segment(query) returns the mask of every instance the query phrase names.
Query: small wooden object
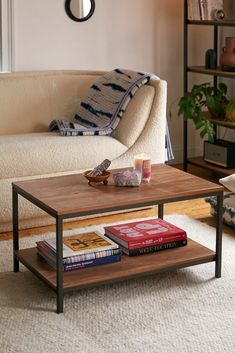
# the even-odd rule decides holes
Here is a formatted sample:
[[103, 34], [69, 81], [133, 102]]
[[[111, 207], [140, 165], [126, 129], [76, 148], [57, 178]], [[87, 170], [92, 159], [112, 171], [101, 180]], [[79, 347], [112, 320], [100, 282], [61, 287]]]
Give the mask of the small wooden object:
[[83, 176], [84, 175], [87, 180], [88, 178], [88, 185], [92, 186], [91, 185], [91, 183], [98, 183], [103, 182], [104, 185], [107, 185], [108, 184], [108, 180], [107, 180], [109, 177], [110, 176], [110, 172], [104, 171], [101, 175], [95, 176], [94, 177], [89, 175], [88, 174], [92, 171], [90, 170], [85, 172], [84, 172]]

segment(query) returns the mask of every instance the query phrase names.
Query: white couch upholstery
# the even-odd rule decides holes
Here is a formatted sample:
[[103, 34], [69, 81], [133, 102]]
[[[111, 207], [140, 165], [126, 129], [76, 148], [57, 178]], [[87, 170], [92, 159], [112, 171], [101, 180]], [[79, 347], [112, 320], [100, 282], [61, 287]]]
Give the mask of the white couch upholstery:
[[[166, 106], [166, 82], [159, 79], [155, 79], [139, 89], [129, 104], [115, 133], [114, 137], [102, 136], [94, 136], [62, 137], [57, 133], [47, 132], [49, 123], [54, 118], [62, 118], [72, 120], [79, 102], [85, 95], [89, 88], [104, 72], [84, 71], [43, 71], [39, 72], [25, 72], [6, 74], [1, 74], [0, 79], [0, 214], [0, 232], [11, 230], [11, 185], [12, 181], [74, 173], [94, 167], [105, 158], [111, 159], [113, 168], [131, 166], [133, 162], [133, 154], [146, 151], [151, 154], [153, 163], [163, 163], [165, 159], [165, 128]], [[53, 220], [36, 207], [20, 198], [20, 228], [51, 224]]]

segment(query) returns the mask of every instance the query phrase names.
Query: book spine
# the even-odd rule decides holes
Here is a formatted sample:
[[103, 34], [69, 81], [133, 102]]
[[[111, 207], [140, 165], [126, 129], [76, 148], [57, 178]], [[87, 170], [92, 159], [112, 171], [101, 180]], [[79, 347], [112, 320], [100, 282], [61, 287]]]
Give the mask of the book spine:
[[103, 258], [109, 256], [116, 255], [120, 254], [120, 248], [116, 249], [110, 250], [105, 250], [100, 252], [87, 254], [75, 256], [69, 257], [65, 259], [64, 258], [64, 263], [67, 264], [72, 264], [78, 262], [86, 261], [96, 259]]
[[[98, 252], [92, 252], [88, 254], [78, 255], [71, 256], [66, 258], [63, 258], [63, 263], [66, 264], [72, 264], [78, 262], [104, 257], [114, 255], [116, 255], [120, 253], [120, 249], [119, 248], [117, 249], [100, 251]], [[56, 252], [55, 252], [50, 248], [46, 242], [42, 241], [38, 242], [37, 243], [37, 249], [38, 249], [45, 254], [52, 260], [50, 261], [55, 261], [56, 257]]]
[[187, 2], [188, 8], [188, 20], [194, 20], [193, 13], [193, 7], [192, 0], [188, 0]]
[[[109, 263], [117, 262], [121, 260], [121, 255], [119, 252], [119, 254], [91, 260], [79, 262], [72, 264], [63, 264], [63, 267], [64, 271], [68, 271], [78, 269], [85, 268], [93, 266], [101, 265]], [[38, 251], [38, 255], [44, 259], [55, 271], [56, 268], [56, 262], [43, 253], [39, 250]]]
[[208, 20], [208, 1], [206, 0], [199, 0], [199, 4], [200, 16], [201, 20]]
[[201, 20], [200, 15], [199, 4], [198, 0], [192, 0], [192, 6], [193, 16], [193, 20]]
[[148, 247], [152, 246], [170, 243], [187, 239], [187, 237], [186, 233], [182, 233], [178, 234], [173, 234], [165, 237], [161, 237], [149, 239], [145, 241], [136, 243], [138, 242], [129, 243], [128, 245], [128, 249], [134, 249], [145, 248], [147, 245]]
[[121, 260], [121, 254], [117, 254], [119, 255], [114, 255], [96, 259], [91, 260], [82, 262], [76, 263], [70, 265], [66, 264], [64, 266], [64, 271], [68, 271], [72, 270], [85, 268], [93, 266], [102, 265], [106, 264], [111, 263], [117, 262]]
[[187, 233], [183, 231], [173, 233], [166, 236], [161, 236], [155, 237], [142, 241], [138, 240], [129, 242], [125, 242], [120, 238], [108, 231], [106, 231], [106, 235], [122, 247], [130, 249], [143, 248], [147, 246], [150, 246], [178, 241], [187, 239]]
[[184, 240], [176, 241], [168, 243], [155, 245], [153, 246], [143, 248], [135, 249], [128, 249], [121, 247], [122, 251], [126, 254], [130, 256], [134, 256], [139, 255], [151, 253], [159, 251], [168, 249], [175, 248], [187, 245], [187, 241], [185, 238]]

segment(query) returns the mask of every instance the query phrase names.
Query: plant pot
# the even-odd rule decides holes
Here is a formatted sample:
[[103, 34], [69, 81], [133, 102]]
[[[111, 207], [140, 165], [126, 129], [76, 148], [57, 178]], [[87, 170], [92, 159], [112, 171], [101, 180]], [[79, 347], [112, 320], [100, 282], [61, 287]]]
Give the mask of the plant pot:
[[220, 110], [219, 110], [209, 107], [207, 107], [209, 112], [212, 119], [223, 120], [224, 120], [225, 116], [225, 111], [223, 107], [222, 106]]

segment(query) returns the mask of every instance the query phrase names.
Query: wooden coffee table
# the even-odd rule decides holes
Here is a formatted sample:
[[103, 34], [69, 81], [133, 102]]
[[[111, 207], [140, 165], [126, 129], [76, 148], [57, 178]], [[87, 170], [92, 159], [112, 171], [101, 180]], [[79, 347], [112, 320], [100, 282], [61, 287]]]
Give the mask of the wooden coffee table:
[[[100, 184], [88, 186], [87, 181], [82, 174], [64, 176], [16, 182], [12, 184], [13, 200], [13, 235], [14, 257], [14, 271], [19, 272], [19, 261], [46, 283], [57, 293], [57, 313], [63, 313], [63, 294], [67, 291], [145, 275], [182, 268], [214, 261], [215, 265], [215, 277], [221, 277], [222, 218], [223, 187], [166, 165], [160, 164], [152, 166], [152, 176], [150, 184], [142, 184], [136, 188], [121, 188], [114, 185], [111, 177], [107, 186]], [[215, 252], [190, 239], [187, 246], [134, 257], [123, 256], [120, 262], [116, 263], [76, 270], [63, 273], [62, 239], [63, 235], [63, 220], [71, 218], [137, 208], [158, 205], [158, 216], [163, 218], [163, 205], [167, 203], [190, 199], [194, 199], [212, 195], [216, 195], [218, 204]], [[22, 196], [56, 219], [56, 224], [57, 267], [56, 272], [43, 260], [37, 254], [36, 248], [24, 249], [19, 250], [18, 213], [18, 195]]]

